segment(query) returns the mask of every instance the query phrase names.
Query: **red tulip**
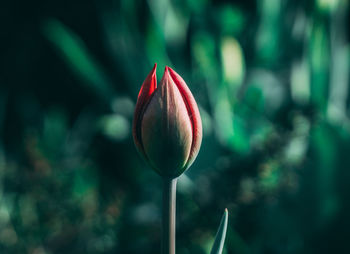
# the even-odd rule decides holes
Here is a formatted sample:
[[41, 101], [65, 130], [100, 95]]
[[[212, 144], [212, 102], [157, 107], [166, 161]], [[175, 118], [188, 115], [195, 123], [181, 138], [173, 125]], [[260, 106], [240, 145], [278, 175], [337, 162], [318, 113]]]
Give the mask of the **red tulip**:
[[133, 129], [133, 135], [135, 144], [140, 152], [155, 170], [162, 176], [174, 178], [182, 174], [192, 164], [198, 153], [200, 148], [202, 137], [202, 124], [198, 108], [195, 99], [183, 79], [173, 70], [166, 66], [162, 79], [157, 89], [156, 70], [156, 63], [143, 83], [139, 93], [134, 116]]

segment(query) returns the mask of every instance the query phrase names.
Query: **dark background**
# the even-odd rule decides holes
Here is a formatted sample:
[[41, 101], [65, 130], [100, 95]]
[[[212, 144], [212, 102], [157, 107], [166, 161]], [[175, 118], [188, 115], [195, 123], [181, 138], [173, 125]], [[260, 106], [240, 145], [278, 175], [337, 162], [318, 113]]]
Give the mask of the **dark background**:
[[268, 0], [230, 1], [192, 0], [127, 0], [23, 1], [15, 0], [0, 2], [0, 253], [10, 254], [101, 253], [160, 253], [161, 180], [136, 153], [131, 134], [131, 122], [138, 91], [154, 63], [158, 63], [158, 80], [162, 75], [165, 65], [172, 67], [185, 79], [200, 107], [204, 131], [202, 147], [195, 164], [179, 179], [177, 206], [177, 254], [209, 253], [224, 207], [229, 208], [229, 224], [224, 253], [294, 254], [299, 253], [350, 253], [350, 113], [349, 86], [350, 52], [348, 32], [349, 24], [349, 3], [345, 0]]

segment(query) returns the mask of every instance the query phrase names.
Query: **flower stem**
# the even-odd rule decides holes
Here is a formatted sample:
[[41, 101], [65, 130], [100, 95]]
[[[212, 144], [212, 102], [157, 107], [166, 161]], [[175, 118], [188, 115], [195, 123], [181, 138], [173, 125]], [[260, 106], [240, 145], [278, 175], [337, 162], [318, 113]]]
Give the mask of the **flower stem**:
[[163, 193], [162, 226], [162, 254], [175, 254], [175, 228], [176, 206], [176, 188], [177, 178], [173, 179], [163, 177]]

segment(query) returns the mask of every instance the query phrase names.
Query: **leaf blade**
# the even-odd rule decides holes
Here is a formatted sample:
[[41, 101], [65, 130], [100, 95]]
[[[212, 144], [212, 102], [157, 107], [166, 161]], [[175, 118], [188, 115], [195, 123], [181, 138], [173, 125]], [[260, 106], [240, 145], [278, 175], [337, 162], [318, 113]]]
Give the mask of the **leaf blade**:
[[213, 246], [211, 250], [210, 254], [221, 254], [222, 252], [226, 236], [228, 220], [228, 212], [227, 208], [226, 208], [222, 217], [221, 220], [218, 231], [217, 232]]

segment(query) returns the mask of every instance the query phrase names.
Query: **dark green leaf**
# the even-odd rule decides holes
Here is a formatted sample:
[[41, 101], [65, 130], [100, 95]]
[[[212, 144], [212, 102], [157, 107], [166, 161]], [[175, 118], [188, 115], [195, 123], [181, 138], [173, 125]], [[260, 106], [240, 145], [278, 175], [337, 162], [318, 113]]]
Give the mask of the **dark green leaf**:
[[225, 239], [226, 235], [228, 220], [228, 211], [226, 208], [225, 210], [221, 220], [219, 228], [217, 232], [213, 246], [211, 251], [210, 254], [221, 254], [223, 249]]

